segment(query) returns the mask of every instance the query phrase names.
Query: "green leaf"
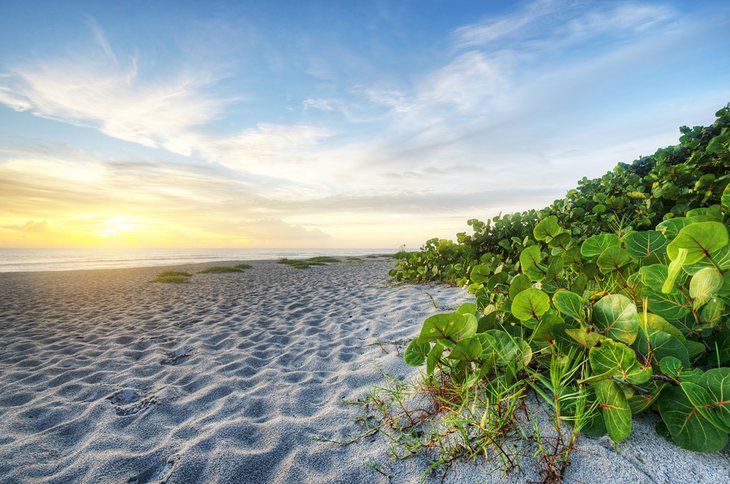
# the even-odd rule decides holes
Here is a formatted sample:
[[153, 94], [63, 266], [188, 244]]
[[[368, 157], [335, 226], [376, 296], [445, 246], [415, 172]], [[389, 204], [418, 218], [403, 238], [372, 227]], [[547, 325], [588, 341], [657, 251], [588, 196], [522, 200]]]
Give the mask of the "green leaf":
[[712, 221], [723, 222], [723, 216], [720, 205], [713, 205], [709, 207], [704, 207], [692, 209], [687, 211], [686, 216], [687, 218], [691, 218], [701, 216], [706, 218], [703, 221]]
[[722, 271], [728, 271], [730, 268], [730, 243], [723, 248], [710, 254], [710, 258], [704, 258], [693, 264], [685, 264], [683, 267], [684, 272], [691, 275], [706, 267], [718, 267]]
[[489, 330], [484, 335], [486, 338], [479, 336], [481, 342], [484, 349], [483, 357], [487, 357], [491, 356], [495, 358], [498, 365], [504, 367], [521, 360], [523, 356], [523, 348], [520, 338], [512, 336], [501, 330]]
[[462, 304], [456, 309], [456, 313], [459, 314], [470, 314], [475, 315], [477, 312], [477, 308], [475, 304], [473, 303], [467, 302]]
[[592, 207], [592, 212], [596, 214], [600, 214], [605, 212], [606, 210], [606, 206], [603, 204], [599, 204], [601, 203], [594, 205], [593, 209]]
[[512, 302], [511, 308], [512, 314], [520, 320], [525, 321], [531, 318], [537, 319], [550, 308], [550, 300], [548, 295], [541, 290], [534, 288], [528, 288], [518, 294]]
[[668, 242], [662, 233], [657, 231], [642, 231], [640, 232], [633, 232], [626, 237], [625, 241], [626, 249], [632, 258], [639, 259], [643, 259], [652, 255], [664, 253]]
[[524, 274], [518, 274], [513, 278], [511, 282], [509, 291], [510, 299], [514, 299], [517, 295], [519, 293], [526, 289], [532, 287], [532, 280]]
[[562, 232], [562, 230], [558, 223], [556, 216], [549, 216], [540, 221], [533, 229], [533, 234], [536, 240], [541, 241], [546, 240], [550, 240]]
[[667, 254], [672, 261], [677, 257], [680, 249], [687, 249], [687, 256], [684, 264], [692, 264], [700, 260], [710, 253], [720, 250], [728, 244], [728, 232], [726, 227], [722, 223], [716, 222], [698, 222], [684, 227], [667, 247]]
[[620, 240], [617, 235], [604, 233], [593, 236], [585, 240], [581, 246], [581, 256], [588, 258], [599, 256], [606, 248], [614, 246], [620, 246]]
[[730, 215], [730, 182], [725, 188], [722, 194], [721, 199], [721, 203], [722, 209], [725, 213], [726, 215]]
[[723, 276], [714, 267], [707, 267], [697, 272], [692, 278], [689, 285], [690, 295], [693, 299], [694, 308], [696, 309], [702, 306], [717, 294], [723, 285]]
[[661, 372], [666, 375], [672, 378], [677, 379], [679, 376], [681, 371], [684, 367], [682, 361], [675, 357], [671, 356], [667, 356], [662, 358], [659, 362]]
[[676, 290], [675, 286], [675, 282], [687, 258], [688, 250], [683, 248], [680, 248], [676, 256], [669, 265], [667, 273], [667, 277], [661, 289], [661, 293], [667, 294]]
[[722, 432], [704, 417], [695, 403], [704, 402], [710, 405], [711, 399], [707, 390], [696, 384], [689, 382], [682, 382], [680, 386], [665, 389], [658, 402], [659, 412], [671, 435], [674, 442], [679, 446], [689, 450], [703, 452], [718, 452], [725, 448], [728, 438], [727, 432]]
[[563, 314], [579, 322], [584, 322], [586, 318], [583, 299], [578, 294], [565, 290], [560, 290], [553, 295], [553, 302], [556, 308]]
[[542, 264], [545, 255], [540, 251], [540, 247], [536, 245], [532, 245], [523, 250], [520, 255], [520, 264], [523, 273], [534, 281], [540, 281], [546, 276], [547, 270]]
[[730, 432], [730, 368], [716, 368], [707, 371], [698, 379], [697, 383], [708, 391], [710, 399], [710, 403], [708, 407], [703, 408], [705, 411], [703, 416], [709, 420], [719, 429], [725, 432]]
[[550, 336], [552, 326], [564, 323], [564, 320], [555, 312], [549, 311], [544, 314], [538, 325], [534, 328], [531, 337], [531, 341], [547, 341]]
[[656, 230], [660, 232], [664, 235], [667, 240], [673, 240], [678, 234], [680, 230], [694, 222], [688, 218], [682, 217], [678, 218], [672, 218], [664, 221], [660, 223], [656, 226]]
[[635, 304], [628, 297], [618, 294], [612, 294], [604, 297], [593, 306], [593, 322], [604, 334], [612, 338], [629, 344], [633, 343], [636, 338], [638, 327], [638, 316]]
[[432, 375], [442, 355], [444, 350], [444, 346], [437, 341], [429, 353], [427, 357], [427, 374]]
[[411, 366], [418, 366], [422, 365], [431, 349], [430, 343], [419, 343], [418, 340], [412, 340], [404, 352], [404, 359], [406, 363]]
[[599, 256], [597, 260], [597, 265], [602, 273], [607, 274], [611, 272], [620, 270], [624, 266], [630, 263], [632, 260], [628, 252], [622, 248], [617, 246], [609, 246]]
[[630, 407], [621, 387], [615, 381], [609, 380], [603, 380], [594, 384], [594, 387], [606, 428], [609, 435], [613, 441], [617, 442], [625, 440], [630, 435], [632, 428], [632, 415]]
[[448, 358], [453, 359], [470, 362], [477, 360], [481, 356], [483, 349], [479, 339], [474, 337], [458, 342], [448, 356]]
[[553, 250], [550, 252], [554, 255], [566, 252], [572, 248], [574, 242], [571, 236], [567, 233], [561, 233], [555, 237], [548, 243], [548, 247]]
[[491, 267], [486, 264], [480, 264], [473, 267], [470, 276], [471, 281], [477, 284], [485, 283], [488, 279], [491, 273]]
[[647, 298], [648, 304], [648, 310], [670, 321], [680, 321], [691, 312], [691, 304], [681, 292], [675, 290], [667, 294], [646, 289], [643, 294]]
[[642, 354], [648, 357], [653, 357], [657, 362], [668, 356], [672, 356], [680, 360], [685, 367], [689, 367], [690, 362], [687, 348], [679, 339], [666, 332], [658, 330], [651, 330], [647, 335], [643, 332], [639, 332], [635, 346]]
[[589, 350], [589, 359], [591, 366], [593, 378], [599, 377], [603, 379], [608, 378], [615, 378], [623, 380], [633, 384], [641, 384], [646, 382], [651, 378], [652, 371], [650, 366], [646, 367], [639, 363], [633, 350], [627, 346], [621, 343], [615, 342], [609, 339], [603, 339], [600, 343]]
[[579, 344], [585, 348], [589, 349], [594, 347], [598, 342], [606, 338], [602, 334], [581, 328], [567, 328], [563, 331]]
[[641, 281], [644, 287], [658, 292], [664, 284], [668, 276], [668, 267], [662, 264], [654, 264], [652, 265], [642, 267], [639, 271], [641, 277]]
[[[627, 398], [629, 404], [632, 412], [632, 414], [640, 413], [653, 406], [656, 401], [667, 384], [663, 382], [650, 381], [642, 387], [650, 393], [637, 393]], [[666, 438], [670, 438], [668, 431], [666, 432]]]
[[421, 332], [417, 340], [420, 343], [425, 343], [439, 339], [450, 339], [457, 342], [475, 334], [477, 325], [476, 318], [469, 318], [465, 315], [454, 313], [445, 313], [431, 316], [424, 321]]
[[676, 327], [667, 321], [661, 316], [646, 312], [646, 319], [643, 314], [639, 314], [639, 319], [640, 327], [645, 331], [652, 333], [655, 331], [663, 331], [672, 335], [679, 339], [683, 343], [685, 342], [686, 338], [679, 328]]

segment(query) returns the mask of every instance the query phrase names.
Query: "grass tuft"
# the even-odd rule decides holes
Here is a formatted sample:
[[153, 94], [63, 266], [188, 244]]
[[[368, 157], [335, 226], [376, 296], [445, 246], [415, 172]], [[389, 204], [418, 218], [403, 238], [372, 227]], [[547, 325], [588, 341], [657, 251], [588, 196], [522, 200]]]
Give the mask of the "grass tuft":
[[245, 269], [253, 267], [247, 264], [242, 264], [235, 266], [212, 266], [198, 272], [202, 274], [215, 273], [213, 274], [222, 273], [232, 273], [243, 272]]
[[149, 282], [162, 283], [186, 283], [190, 281], [191, 274], [187, 272], [175, 271], [166, 271], [159, 274], [153, 279]]
[[325, 256], [319, 256], [306, 259], [293, 259], [283, 258], [278, 260], [277, 263], [287, 265], [299, 269], [306, 269], [313, 266], [325, 265], [331, 263], [340, 263], [341, 261], [333, 257]]

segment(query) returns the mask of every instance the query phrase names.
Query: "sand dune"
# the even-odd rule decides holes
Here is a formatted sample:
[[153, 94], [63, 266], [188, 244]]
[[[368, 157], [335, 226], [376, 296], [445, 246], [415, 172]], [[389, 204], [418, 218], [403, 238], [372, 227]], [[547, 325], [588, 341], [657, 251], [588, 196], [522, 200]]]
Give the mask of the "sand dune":
[[[389, 443], [378, 436], [345, 447], [317, 440], [314, 435], [343, 439], [355, 432], [354, 409], [341, 401], [356, 398], [383, 379], [381, 371], [406, 379], [420, 371], [406, 366], [392, 343], [408, 339], [418, 332], [423, 319], [436, 311], [429, 293], [440, 305], [454, 307], [470, 296], [458, 288], [415, 286], [386, 287], [390, 261], [367, 260], [359, 264], [346, 263], [299, 270], [269, 262], [253, 262], [254, 269], [232, 274], [196, 274], [189, 284], [148, 284], [160, 268], [90, 271], [0, 274], [0, 482], [383, 482], [385, 478], [365, 465], [366, 459], [384, 459]], [[638, 421], [634, 435], [616, 451], [606, 439], [583, 439], [566, 478], [573, 482], [723, 482], [729, 479], [730, 452], [704, 455], [683, 451], [654, 434], [650, 417]], [[500, 481], [501, 474], [487, 474], [488, 465], [478, 462], [457, 465], [448, 479], [454, 482]], [[387, 465], [393, 482], [418, 482], [428, 463], [424, 457]], [[527, 460], [522, 471], [506, 477], [516, 482], [539, 478], [538, 470]], [[181, 268], [198, 271], [201, 265]]]

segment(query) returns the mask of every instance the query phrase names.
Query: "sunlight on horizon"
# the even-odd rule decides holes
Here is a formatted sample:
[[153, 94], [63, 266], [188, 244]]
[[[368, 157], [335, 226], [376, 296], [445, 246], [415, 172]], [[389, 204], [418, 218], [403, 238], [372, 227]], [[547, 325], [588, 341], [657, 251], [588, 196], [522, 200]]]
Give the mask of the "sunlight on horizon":
[[[545, 206], [566, 193], [581, 177], [599, 177], [620, 162], [629, 162], [678, 141], [680, 125], [707, 125], [730, 99], [730, 7], [723, 2], [644, 1], [575, 3], [566, 1], [477, 2], [458, 0], [446, 6], [439, 2], [357, 4], [284, 2], [285, 16], [274, 6], [223, 2], [214, 6], [168, 3], [137, 6], [138, 12], [117, 4], [65, 4], [20, 2], [7, 6], [0, 33], [0, 247], [400, 247], [416, 248], [432, 237], [449, 238], [469, 229], [466, 220]], [[160, 13], [174, 6], [174, 19]]]

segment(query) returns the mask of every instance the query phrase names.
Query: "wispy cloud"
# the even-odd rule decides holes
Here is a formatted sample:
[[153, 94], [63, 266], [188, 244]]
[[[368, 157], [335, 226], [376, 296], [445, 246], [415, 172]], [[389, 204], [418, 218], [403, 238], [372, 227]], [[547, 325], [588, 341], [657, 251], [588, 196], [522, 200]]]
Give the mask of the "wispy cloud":
[[[47, 231], [58, 229], [54, 213], [74, 214], [64, 222], [89, 231], [104, 224], [113, 232], [124, 216], [148, 232], [160, 231], [163, 222], [182, 240], [250, 240], [263, 244], [292, 236], [315, 243], [338, 243], [346, 227], [358, 225], [364, 238], [377, 231], [395, 237], [404, 229], [416, 240], [425, 239], [436, 226], [447, 236], [461, 229], [466, 219], [547, 204], [583, 175], [598, 175], [614, 165], [676, 141], [676, 127], [727, 102], [730, 90], [722, 86], [698, 92], [680, 84], [659, 95], [649, 81], [660, 71], [670, 72], [728, 26], [724, 18], [702, 19], [681, 15], [667, 4], [640, 1], [583, 3], [564, 0], [536, 0], [507, 13], [453, 28], [437, 52], [420, 52], [419, 68], [375, 72], [378, 63], [363, 53], [352, 54], [350, 47], [325, 49], [310, 57], [298, 54], [316, 51], [317, 36], [303, 36], [305, 46], [277, 52], [258, 78], [298, 75], [289, 91], [275, 89], [282, 109], [268, 110], [271, 95], [238, 71], [233, 79], [231, 61], [206, 54], [227, 44], [219, 39], [206, 48], [203, 41], [221, 30], [228, 39], [234, 27], [216, 23], [194, 42], [196, 55], [173, 59], [162, 69], [150, 60], [150, 52], [112, 42], [92, 17], [88, 21], [90, 46], [75, 46], [52, 58], [27, 56], [23, 62], [0, 66], [0, 102], [11, 109], [91, 129], [120, 140], [151, 148], [142, 156], [102, 156], [74, 148], [51, 146], [0, 146], [0, 189], [5, 217], [0, 223], [30, 236], [41, 234], [41, 221], [48, 221]], [[205, 220], [191, 220], [190, 213], [205, 213]], [[342, 73], [349, 70], [368, 74], [357, 78]]]

